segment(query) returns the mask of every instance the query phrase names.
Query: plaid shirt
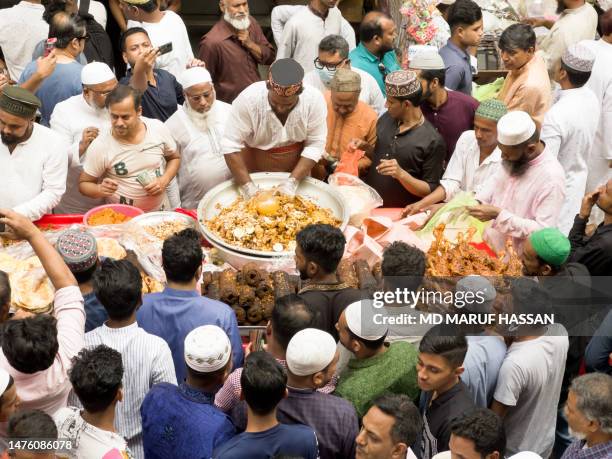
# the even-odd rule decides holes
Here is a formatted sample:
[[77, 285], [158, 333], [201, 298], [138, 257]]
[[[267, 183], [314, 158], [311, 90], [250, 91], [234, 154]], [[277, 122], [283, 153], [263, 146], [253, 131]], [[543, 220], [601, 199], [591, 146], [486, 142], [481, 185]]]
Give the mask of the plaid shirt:
[[[242, 368], [236, 368], [229, 376], [220, 390], [216, 394], [214, 403], [216, 407], [227, 413], [237, 406], [240, 401], [241, 387], [241, 380]], [[330, 394], [334, 392], [338, 381], [337, 376], [334, 376], [327, 385], [317, 390], [323, 393]], [[278, 363], [280, 363], [283, 368], [287, 369], [286, 360], [276, 359]]]
[[607, 459], [612, 457], [612, 440], [589, 448], [584, 449], [587, 440], [576, 440], [565, 451], [561, 459]]

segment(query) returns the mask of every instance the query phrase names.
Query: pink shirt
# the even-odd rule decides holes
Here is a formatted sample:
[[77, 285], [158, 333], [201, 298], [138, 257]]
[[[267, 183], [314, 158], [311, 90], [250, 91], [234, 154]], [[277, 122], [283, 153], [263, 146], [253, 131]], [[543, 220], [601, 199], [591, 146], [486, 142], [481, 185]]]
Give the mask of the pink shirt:
[[545, 148], [541, 154], [530, 162], [527, 170], [522, 176], [516, 177], [511, 176], [504, 167], [500, 167], [499, 171], [487, 184], [481, 192], [477, 194], [476, 199], [483, 203], [492, 205], [502, 209], [497, 218], [493, 221], [491, 226], [485, 231], [484, 238], [494, 250], [499, 251], [504, 249], [506, 238], [511, 235], [514, 247], [519, 255], [522, 251], [522, 245], [525, 239], [534, 231], [548, 227], [556, 227], [560, 210], [564, 200], [565, 176], [563, 168], [554, 156]]
[[12, 367], [7, 360], [3, 352], [0, 352], [0, 367], [4, 368], [13, 377], [17, 389], [17, 393], [21, 400], [21, 409], [40, 409], [51, 415], [67, 405], [67, 399], [72, 386], [68, 377], [68, 371], [71, 367], [71, 360], [84, 346], [84, 330], [85, 318], [83, 298], [78, 286], [70, 286], [60, 289], [55, 293], [54, 306], [54, 314], [57, 320], [59, 350], [51, 367], [46, 370], [30, 374], [21, 373]]

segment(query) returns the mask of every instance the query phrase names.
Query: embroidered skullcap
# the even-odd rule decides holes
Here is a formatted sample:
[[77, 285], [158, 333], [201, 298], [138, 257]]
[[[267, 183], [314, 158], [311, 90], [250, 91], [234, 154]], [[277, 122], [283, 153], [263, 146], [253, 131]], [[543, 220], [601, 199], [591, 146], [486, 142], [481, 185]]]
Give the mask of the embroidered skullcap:
[[292, 96], [300, 91], [303, 83], [304, 71], [301, 65], [293, 59], [289, 58], [284, 58], [276, 61], [271, 65], [268, 78], [268, 81], [273, 91], [277, 93], [278, 95], [287, 97]]
[[83, 67], [81, 71], [81, 83], [84, 85], [94, 85], [103, 83], [117, 79], [115, 75], [107, 64], [102, 62], [91, 62]]
[[437, 50], [424, 50], [416, 53], [416, 54], [410, 61], [409, 65], [410, 69], [421, 70], [444, 70], [445, 66], [444, 62]]
[[569, 239], [557, 228], [545, 228], [534, 232], [529, 236], [529, 240], [536, 254], [545, 262], [555, 266], [560, 266], [566, 261], [570, 254], [571, 246]]
[[495, 121], [499, 121], [501, 117], [507, 113], [507, 107], [504, 102], [496, 99], [489, 99], [480, 103], [475, 113], [475, 116]]
[[375, 311], [370, 301], [358, 301], [349, 305], [344, 311], [346, 322], [350, 331], [357, 336], [365, 340], [371, 341], [375, 341], [381, 338], [387, 334], [387, 327], [381, 324], [377, 324], [374, 318]]
[[456, 285], [456, 292], [470, 292], [473, 294], [468, 301], [467, 297], [464, 298], [465, 305], [465, 309], [477, 313], [486, 313], [490, 312], [492, 303], [496, 297], [496, 290], [490, 281], [485, 277], [478, 275], [468, 275], [459, 280]]
[[10, 376], [8, 372], [2, 368], [0, 368], [0, 397], [3, 395], [7, 388], [9, 384], [10, 380]]
[[41, 101], [31, 92], [25, 89], [15, 85], [15, 86], [6, 86], [0, 96], [0, 109], [11, 114], [24, 118], [33, 118], [37, 110], [41, 105]]
[[200, 373], [210, 373], [218, 370], [224, 367], [228, 362], [231, 356], [231, 343], [225, 332], [217, 326], [213, 325], [204, 325], [193, 330], [186, 336], [184, 346], [184, 355], [187, 366]]
[[181, 74], [179, 82], [185, 90], [186, 89], [199, 84], [208, 83], [212, 83], [212, 78], [209, 72], [205, 68], [197, 66], [187, 69]]
[[562, 57], [562, 61], [565, 65], [574, 70], [587, 73], [592, 71], [595, 59], [595, 55], [591, 50], [580, 44], [573, 44], [568, 47]]
[[88, 270], [96, 264], [98, 260], [97, 242], [94, 236], [88, 231], [84, 229], [74, 230], [70, 229], [63, 232], [58, 238], [56, 244], [56, 249], [63, 259], [66, 264], [73, 273], [78, 273]]
[[330, 83], [330, 89], [334, 91], [341, 92], [357, 92], [361, 90], [361, 77], [358, 73], [348, 69], [341, 68], [337, 70], [333, 78]]
[[407, 70], [400, 70], [390, 73], [385, 80], [385, 84], [387, 96], [398, 98], [408, 97], [422, 89], [420, 82], [415, 72]]
[[287, 347], [286, 354], [286, 361], [289, 369], [295, 376], [305, 376], [312, 375], [323, 370], [331, 363], [335, 356], [337, 348], [337, 344], [332, 335], [322, 330], [311, 328], [307, 328], [296, 333], [290, 341]]
[[512, 111], [501, 117], [497, 125], [497, 135], [498, 143], [507, 146], [513, 146], [522, 144], [532, 137], [536, 130], [536, 126], [534, 121], [526, 112], [520, 111]]

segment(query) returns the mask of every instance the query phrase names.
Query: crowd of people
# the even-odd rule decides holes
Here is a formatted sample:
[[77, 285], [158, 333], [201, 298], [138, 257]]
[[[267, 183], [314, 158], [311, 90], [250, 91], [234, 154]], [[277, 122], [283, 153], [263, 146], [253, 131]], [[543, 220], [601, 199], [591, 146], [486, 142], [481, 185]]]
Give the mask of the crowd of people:
[[[307, 5], [279, 5], [272, 10], [270, 35], [250, 16], [248, 0], [219, 0], [221, 17], [202, 38], [195, 53], [180, 15], [181, 1], [109, 0], [108, 5], [86, 0], [24, 0], [0, 11], [0, 136], [0, 220], [6, 237], [27, 240], [55, 289], [52, 315], [10, 314], [11, 287], [8, 276], [0, 270], [0, 434], [8, 457], [29, 458], [33, 448], [15, 439], [55, 440], [54, 447], [36, 451], [37, 457], [104, 458], [319, 458], [603, 459], [612, 457], [612, 315], [609, 294], [595, 305], [577, 299], [575, 284], [598, 290], [612, 271], [612, 11], [581, 0], [558, 0], [558, 18], [526, 18], [503, 29], [497, 44], [507, 74], [498, 92], [488, 99], [476, 100], [474, 56], [483, 36], [483, 9], [473, 0], [447, 0], [431, 7], [438, 33], [416, 54], [398, 47], [398, 35], [408, 29], [382, 10], [369, 10], [355, 28], [344, 18], [336, 0], [310, 0]], [[326, 180], [337, 170], [351, 173], [378, 192], [386, 208], [401, 208], [403, 217], [424, 213], [429, 218], [463, 191], [474, 196], [466, 214], [488, 225], [482, 237], [496, 253], [511, 243], [521, 259], [524, 277], [512, 279], [505, 291], [483, 276], [465, 276], [452, 288], [457, 292], [480, 293], [485, 301], [476, 309], [450, 305], [453, 314], [489, 315], [509, 305], [512, 313], [550, 312], [569, 298], [575, 303], [561, 310], [562, 324], [523, 323], [505, 330], [481, 324], [450, 333], [446, 327], [370, 326], [367, 313], [374, 292], [343, 283], [336, 271], [348, 244], [341, 230], [321, 223], [307, 226], [296, 235], [295, 261], [302, 283], [298, 293], [276, 298], [263, 343], [243, 344], [233, 308], [200, 294], [203, 254], [199, 232], [187, 228], [164, 241], [161, 259], [166, 282], [163, 292], [143, 295], [141, 273], [131, 261], [99, 257], [95, 237], [84, 229], [63, 231], [53, 247], [33, 222], [48, 214], [82, 214], [103, 203], [126, 204], [148, 211], [195, 208], [209, 189], [232, 178], [246, 200], [261, 192], [251, 172], [289, 172], [277, 190], [293, 197], [305, 176]], [[426, 283], [427, 254], [398, 240], [384, 248], [380, 289], [390, 293], [400, 286], [416, 291]], [[399, 317], [405, 310], [400, 304], [385, 304], [385, 318]], [[424, 317], [434, 313], [424, 306], [410, 312]]]

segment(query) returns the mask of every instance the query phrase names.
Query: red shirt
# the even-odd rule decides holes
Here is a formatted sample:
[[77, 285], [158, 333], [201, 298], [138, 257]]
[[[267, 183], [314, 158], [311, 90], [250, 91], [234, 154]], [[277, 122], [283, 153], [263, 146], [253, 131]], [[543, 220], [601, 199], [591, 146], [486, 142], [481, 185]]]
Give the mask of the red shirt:
[[421, 109], [426, 119], [430, 122], [443, 138], [447, 147], [446, 161], [447, 163], [453, 153], [458, 139], [463, 132], [468, 130], [472, 130], [474, 126], [474, 115], [479, 103], [476, 99], [458, 91], [447, 90], [448, 96], [447, 101], [435, 110], [425, 100], [421, 105]]
[[212, 77], [218, 99], [230, 104], [241, 91], [251, 84], [261, 80], [257, 64], [270, 65], [275, 59], [275, 51], [265, 37], [260, 26], [254, 18], [250, 17], [251, 23], [248, 30], [252, 41], [260, 46], [262, 53], [262, 58], [259, 62], [241, 43], [235, 35], [232, 26], [223, 19], [219, 20], [208, 33], [204, 35], [200, 43], [199, 58], [206, 63], [206, 67]]

